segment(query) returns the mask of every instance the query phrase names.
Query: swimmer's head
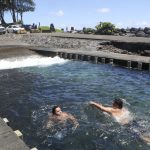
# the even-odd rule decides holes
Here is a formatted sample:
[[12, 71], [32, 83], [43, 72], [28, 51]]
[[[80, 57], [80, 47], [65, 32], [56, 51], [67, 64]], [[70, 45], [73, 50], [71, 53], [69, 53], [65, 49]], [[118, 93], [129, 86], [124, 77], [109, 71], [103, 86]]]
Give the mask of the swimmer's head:
[[58, 106], [54, 106], [52, 109], [52, 113], [53, 115], [57, 115], [57, 116], [61, 115], [62, 112], [60, 107]]
[[121, 99], [115, 99], [113, 102], [113, 107], [115, 108], [122, 109], [123, 105], [123, 103]]

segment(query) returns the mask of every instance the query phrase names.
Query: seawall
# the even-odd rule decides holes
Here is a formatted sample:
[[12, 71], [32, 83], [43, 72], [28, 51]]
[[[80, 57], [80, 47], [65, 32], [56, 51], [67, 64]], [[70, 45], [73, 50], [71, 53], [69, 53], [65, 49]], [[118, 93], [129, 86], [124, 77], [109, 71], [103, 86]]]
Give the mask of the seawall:
[[123, 66], [129, 68], [133, 68], [141, 70], [150, 70], [150, 38], [134, 37], [109, 36], [102, 36], [92, 35], [78, 34], [56, 33], [36, 33], [34, 34], [28, 34], [20, 35], [12, 34], [8, 34], [1, 36], [0, 41], [0, 50], [9, 49], [10, 51], [16, 48], [18, 52], [22, 51], [22, 54], [24, 48], [36, 51], [38, 53], [43, 54], [47, 56], [55, 55], [59, 55], [61, 57], [69, 59], [78, 59], [77, 56], [81, 60], [93, 61], [97, 63], [108, 63]]
[[54, 48], [61, 48], [78, 50], [89, 51], [97, 51], [110, 52], [126, 54], [132, 54], [139, 55], [150, 56], [150, 38], [136, 37], [115, 36], [94, 35], [77, 34], [65, 33], [34, 33], [30, 34], [24, 34], [20, 35], [12, 34], [1, 35], [0, 38], [0, 46], [2, 42], [6, 44], [4, 45], [10, 45], [9, 43], [13, 40], [18, 46], [20, 41], [24, 46], [27, 45], [39, 47]]

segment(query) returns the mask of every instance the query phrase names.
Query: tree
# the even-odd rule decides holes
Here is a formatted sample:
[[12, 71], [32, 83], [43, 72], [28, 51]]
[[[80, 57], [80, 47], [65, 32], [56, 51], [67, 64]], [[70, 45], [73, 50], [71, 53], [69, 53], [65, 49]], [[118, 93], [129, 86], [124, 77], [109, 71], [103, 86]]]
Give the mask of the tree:
[[23, 22], [23, 13], [30, 11], [34, 11], [35, 7], [35, 4], [33, 0], [18, 0], [17, 3], [16, 12], [20, 14], [21, 20], [22, 24]]
[[2, 24], [6, 24], [5, 20], [4, 19], [4, 12], [7, 11], [8, 7], [8, 1], [4, 0], [0, 0], [0, 20]]
[[113, 35], [115, 31], [115, 25], [109, 22], [100, 22], [96, 27], [97, 30], [96, 33], [97, 34], [109, 35]]
[[86, 34], [91, 34], [95, 33], [95, 30], [91, 28], [86, 28], [84, 26], [83, 30], [83, 33]]
[[[12, 16], [13, 22], [16, 22], [16, 18], [15, 14], [16, 10], [16, 5], [18, 0], [0, 0], [1, 1], [1, 5], [4, 7], [1, 9], [3, 12], [4, 13], [8, 11], [10, 11], [10, 12]], [[4, 15], [3, 18], [4, 20]]]
[[[10, 14], [11, 12], [13, 22], [16, 23], [18, 20], [18, 14], [20, 14], [21, 20], [22, 23], [23, 21], [23, 13], [26, 12], [30, 11], [34, 11], [35, 7], [35, 5], [34, 0], [0, 0], [0, 18], [1, 22], [5, 24], [4, 17], [4, 13], [8, 11], [10, 11]], [[16, 16], [17, 14], [17, 18], [16, 20]]]
[[15, 13], [17, 4], [17, 0], [11, 0], [8, 2], [8, 6], [12, 16], [13, 22], [16, 23], [16, 17]]

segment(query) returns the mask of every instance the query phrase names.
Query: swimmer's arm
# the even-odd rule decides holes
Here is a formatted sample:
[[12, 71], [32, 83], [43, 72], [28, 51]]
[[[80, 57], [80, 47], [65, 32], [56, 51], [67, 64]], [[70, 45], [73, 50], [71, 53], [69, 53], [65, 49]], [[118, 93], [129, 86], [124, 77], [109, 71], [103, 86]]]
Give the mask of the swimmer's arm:
[[51, 115], [49, 115], [45, 124], [45, 128], [48, 129], [52, 128], [54, 125], [54, 120], [55, 118]]
[[97, 103], [92, 101], [91, 100], [90, 105], [94, 105], [94, 106], [102, 111], [109, 113], [112, 113], [112, 108], [110, 107], [106, 107], [99, 103]]
[[50, 120], [46, 122], [45, 127], [47, 129], [49, 129], [53, 127], [54, 123]]
[[148, 136], [140, 135], [140, 138], [144, 140], [146, 143], [150, 143], [150, 137]]
[[72, 121], [77, 128], [79, 125], [79, 124], [76, 118], [70, 114], [68, 114], [68, 119]]

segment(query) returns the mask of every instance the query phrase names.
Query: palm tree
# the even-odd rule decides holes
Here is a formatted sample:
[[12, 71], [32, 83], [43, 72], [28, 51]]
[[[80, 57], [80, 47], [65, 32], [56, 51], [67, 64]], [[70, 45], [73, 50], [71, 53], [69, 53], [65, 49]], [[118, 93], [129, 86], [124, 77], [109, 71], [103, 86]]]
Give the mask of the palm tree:
[[1, 24], [6, 24], [5, 20], [4, 19], [4, 12], [8, 9], [7, 5], [8, 7], [8, 1], [6, 0], [0, 0], [0, 18]]
[[17, 0], [17, 5], [16, 9], [17, 15], [19, 12], [20, 15], [21, 21], [23, 24], [23, 13], [26, 12], [30, 11], [34, 11], [35, 7], [35, 4], [33, 0]]
[[[5, 20], [4, 19], [4, 13], [8, 11], [10, 11], [10, 14], [11, 12], [13, 22], [16, 23], [18, 20], [18, 13], [19, 13], [21, 18], [21, 22], [23, 22], [23, 13], [26, 12], [30, 11], [34, 11], [35, 7], [35, 5], [34, 0], [0, 0], [0, 20], [2, 24], [6, 24]], [[17, 15], [17, 20], [16, 17], [16, 13]]]

